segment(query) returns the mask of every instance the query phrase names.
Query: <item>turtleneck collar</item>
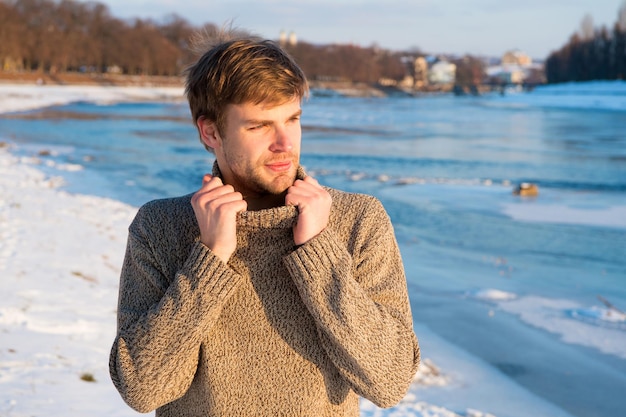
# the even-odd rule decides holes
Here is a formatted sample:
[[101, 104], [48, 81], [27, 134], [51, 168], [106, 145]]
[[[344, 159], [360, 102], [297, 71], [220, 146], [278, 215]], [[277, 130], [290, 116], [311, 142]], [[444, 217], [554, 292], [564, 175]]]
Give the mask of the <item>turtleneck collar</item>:
[[[274, 228], [279, 229], [286, 228], [290, 228], [294, 226], [299, 212], [295, 206], [287, 206], [283, 205], [278, 207], [260, 210], [239, 212], [237, 220], [237, 226], [246, 228]], [[212, 175], [223, 179], [222, 175], [216, 160], [212, 168]], [[296, 177], [298, 179], [304, 179], [307, 175], [302, 166], [298, 166]]]

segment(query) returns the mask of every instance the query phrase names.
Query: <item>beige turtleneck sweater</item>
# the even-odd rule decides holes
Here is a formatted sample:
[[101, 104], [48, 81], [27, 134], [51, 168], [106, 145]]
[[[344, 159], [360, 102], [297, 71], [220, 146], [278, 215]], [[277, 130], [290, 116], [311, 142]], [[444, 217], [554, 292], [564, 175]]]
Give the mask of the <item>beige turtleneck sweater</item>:
[[126, 402], [140, 413], [156, 409], [156, 416], [359, 416], [358, 396], [362, 396], [383, 407], [393, 406], [404, 396], [419, 363], [419, 348], [413, 330], [404, 271], [390, 220], [380, 202], [373, 197], [327, 189], [333, 198], [329, 225], [322, 233], [300, 247], [294, 247], [292, 227], [297, 218], [297, 208], [287, 206], [240, 213], [237, 222], [238, 248], [226, 265], [199, 241], [199, 231], [189, 196], [153, 201], [143, 206], [129, 228], [128, 246], [121, 275], [118, 312], [118, 329], [111, 353], [110, 366], [112, 380]]

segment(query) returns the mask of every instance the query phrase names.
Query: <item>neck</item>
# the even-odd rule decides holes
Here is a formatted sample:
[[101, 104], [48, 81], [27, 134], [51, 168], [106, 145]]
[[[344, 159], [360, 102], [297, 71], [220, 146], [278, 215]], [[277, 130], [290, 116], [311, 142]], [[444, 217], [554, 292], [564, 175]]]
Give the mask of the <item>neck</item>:
[[247, 210], [252, 211], [256, 211], [260, 210], [273, 208], [285, 205], [285, 201], [286, 191], [280, 194], [273, 194], [253, 195], [249, 195], [243, 196], [248, 205]]

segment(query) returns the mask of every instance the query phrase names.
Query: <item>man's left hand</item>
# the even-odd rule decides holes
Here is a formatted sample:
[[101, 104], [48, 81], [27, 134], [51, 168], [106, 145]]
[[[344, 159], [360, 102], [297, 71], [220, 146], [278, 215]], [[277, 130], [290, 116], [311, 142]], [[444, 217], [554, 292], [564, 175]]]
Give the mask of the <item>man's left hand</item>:
[[297, 206], [299, 213], [297, 222], [293, 229], [295, 245], [300, 245], [304, 244], [324, 230], [328, 224], [332, 199], [329, 193], [313, 178], [309, 176], [302, 180], [296, 180], [292, 186], [288, 189], [285, 201], [285, 205], [292, 205]]

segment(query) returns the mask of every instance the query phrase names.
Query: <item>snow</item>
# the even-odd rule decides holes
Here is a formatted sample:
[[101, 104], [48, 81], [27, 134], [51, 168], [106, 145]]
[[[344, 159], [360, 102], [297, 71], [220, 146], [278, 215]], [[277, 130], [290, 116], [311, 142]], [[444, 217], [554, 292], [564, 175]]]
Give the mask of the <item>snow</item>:
[[[126, 228], [135, 213], [134, 208], [115, 201], [91, 196], [70, 195], [58, 189], [62, 181], [48, 177], [5, 151], [0, 149], [0, 270], [3, 278], [0, 285], [3, 302], [0, 308], [0, 416], [25, 416], [38, 415], [113, 416], [132, 415], [114, 390], [108, 376], [108, 352], [115, 333], [115, 313], [119, 272], [126, 238]], [[96, 380], [90, 383], [82, 379], [90, 375]]]
[[501, 300], [511, 300], [517, 298], [516, 294], [495, 289], [480, 289], [469, 293], [468, 295], [482, 300], [490, 300], [494, 301]]
[[564, 300], [535, 296], [526, 296], [511, 301], [499, 302], [498, 307], [503, 311], [517, 315], [525, 322], [560, 336], [564, 342], [595, 348], [605, 353], [610, 354], [626, 359], [626, 314], [594, 306], [584, 306], [570, 300]]
[[553, 204], [537, 203], [533, 204], [515, 203], [501, 205], [505, 214], [516, 220], [530, 222], [545, 222], [569, 224], [581, 224], [597, 226], [608, 226], [613, 227], [626, 228], [626, 205], [618, 205], [602, 207], [573, 207], [560, 204]]
[[[467, 293], [466, 296], [493, 303], [500, 310], [517, 316], [523, 321], [535, 327], [548, 331], [557, 335], [565, 342], [594, 348], [602, 352], [626, 359], [626, 314], [617, 310], [595, 306], [586, 306], [574, 301], [535, 296], [535, 295], [520, 296], [516, 294], [495, 289], [478, 289]], [[491, 310], [489, 314], [494, 315], [496, 310]]]
[[0, 84], [0, 113], [16, 112], [30, 110], [44, 107], [68, 104], [74, 102], [86, 101], [103, 104], [132, 101], [137, 102], [159, 100], [182, 100], [184, 95], [183, 87], [153, 87], [149, 88], [139, 87], [115, 86], [110, 87], [73, 85], [65, 86], [41, 85], [22, 85]]

